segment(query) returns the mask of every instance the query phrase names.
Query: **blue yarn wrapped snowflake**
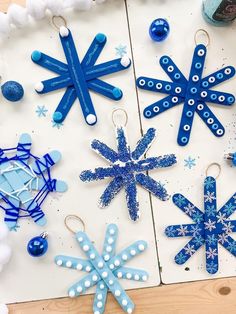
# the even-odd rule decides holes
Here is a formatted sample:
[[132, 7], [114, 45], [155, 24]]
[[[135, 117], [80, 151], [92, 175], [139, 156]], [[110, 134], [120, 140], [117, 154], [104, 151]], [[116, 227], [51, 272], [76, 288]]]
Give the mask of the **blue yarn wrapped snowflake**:
[[185, 77], [169, 56], [163, 56], [160, 60], [160, 65], [173, 82], [165, 81], [147, 77], [139, 77], [137, 80], [137, 86], [142, 89], [169, 95], [144, 109], [144, 116], [147, 118], [151, 118], [165, 111], [174, 107], [179, 104], [184, 103], [182, 113], [177, 141], [179, 145], [184, 146], [188, 144], [190, 137], [195, 111], [214, 135], [220, 137], [224, 135], [225, 131], [223, 126], [207, 105], [206, 102], [213, 103], [222, 106], [230, 106], [235, 102], [235, 98], [232, 94], [211, 90], [209, 89], [231, 78], [235, 75], [235, 68], [231, 66], [226, 67], [203, 78], [202, 77], [206, 55], [206, 47], [200, 44], [195, 47], [189, 79]]
[[175, 257], [175, 262], [180, 265], [185, 263], [199, 248], [205, 245], [206, 249], [206, 270], [211, 274], [215, 274], [218, 270], [218, 244], [222, 245], [229, 252], [236, 257], [236, 241], [229, 235], [236, 231], [236, 220], [227, 220], [236, 210], [236, 192], [221, 209], [217, 211], [216, 185], [216, 181], [213, 177], [207, 176], [204, 182], [204, 205], [205, 211], [204, 213], [195, 206], [181, 194], [175, 194], [173, 197], [174, 204], [178, 207], [195, 222], [191, 224], [173, 225], [166, 227], [165, 233], [167, 236], [172, 238], [177, 237], [191, 237], [191, 239], [179, 253]]
[[82, 181], [87, 182], [98, 180], [102, 180], [106, 178], [112, 178], [112, 180], [109, 184], [100, 198], [99, 204], [101, 208], [108, 206], [119, 191], [124, 187], [126, 194], [126, 199], [129, 212], [130, 218], [135, 221], [139, 218], [139, 205], [137, 191], [137, 183], [143, 187], [161, 200], [165, 202], [169, 197], [165, 188], [158, 182], [154, 180], [146, 174], [142, 173], [148, 171], [158, 168], [169, 167], [176, 163], [176, 156], [173, 154], [156, 157], [143, 158], [143, 157], [150, 147], [155, 137], [156, 131], [154, 128], [150, 128], [137, 144], [137, 145], [134, 151], [131, 150], [128, 144], [127, 137], [123, 127], [116, 127], [116, 135], [118, 152], [116, 152], [103, 143], [97, 140], [94, 140], [91, 145], [92, 149], [98, 154], [105, 158], [111, 165], [105, 168], [103, 167], [96, 168], [95, 170], [86, 170], [81, 173], [80, 178]]
[[71, 298], [82, 295], [91, 287], [96, 286], [96, 292], [94, 297], [93, 312], [95, 314], [104, 314], [105, 308], [108, 292], [109, 290], [125, 312], [129, 314], [133, 312], [135, 305], [120, 284], [119, 279], [124, 279], [145, 282], [148, 278], [148, 273], [143, 270], [126, 267], [123, 266], [131, 260], [145, 251], [147, 247], [147, 243], [144, 241], [137, 241], [116, 255], [116, 245], [118, 233], [118, 229], [116, 225], [110, 224], [107, 228], [102, 254], [99, 254], [93, 244], [84, 232], [79, 232], [75, 235], [79, 245], [88, 258], [87, 260], [68, 256], [60, 255], [55, 257], [55, 263], [59, 266], [87, 272], [88, 274], [68, 289], [68, 294]]
[[51, 169], [61, 159], [61, 155], [59, 151], [52, 151], [39, 158], [31, 153], [31, 148], [32, 142], [29, 134], [22, 134], [16, 147], [4, 149], [0, 149], [0, 199], [4, 202], [0, 206], [5, 212], [5, 222], [10, 230], [16, 230], [18, 219], [22, 217], [31, 217], [35, 223], [41, 226], [46, 225], [46, 220], [45, 215], [42, 209], [42, 204], [50, 192], [63, 192], [67, 190], [67, 184], [63, 181], [52, 178]]

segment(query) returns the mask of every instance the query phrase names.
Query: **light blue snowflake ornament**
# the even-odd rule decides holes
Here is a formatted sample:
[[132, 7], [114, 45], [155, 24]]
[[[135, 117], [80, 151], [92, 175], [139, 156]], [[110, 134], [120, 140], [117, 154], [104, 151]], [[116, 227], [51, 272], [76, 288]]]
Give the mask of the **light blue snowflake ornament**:
[[174, 225], [168, 226], [165, 231], [166, 236], [171, 238], [180, 237], [191, 237], [191, 239], [179, 253], [175, 257], [175, 262], [180, 265], [185, 263], [199, 248], [205, 245], [206, 251], [206, 270], [211, 274], [215, 274], [218, 270], [218, 244], [222, 245], [227, 250], [236, 257], [236, 242], [230, 235], [236, 231], [236, 220], [231, 220], [227, 219], [236, 211], [236, 192], [220, 210], [217, 210], [216, 185], [216, 181], [212, 176], [207, 176], [204, 182], [204, 207], [205, 211], [204, 213], [194, 205], [181, 194], [175, 194], [173, 197], [174, 204], [178, 207], [193, 220], [194, 223], [190, 224]]
[[75, 269], [89, 273], [79, 281], [69, 288], [68, 295], [73, 298], [82, 295], [91, 287], [96, 286], [96, 291], [94, 299], [93, 310], [93, 314], [104, 314], [108, 290], [112, 293], [114, 297], [126, 313], [131, 314], [134, 309], [134, 304], [120, 284], [118, 279], [124, 279], [142, 282], [148, 280], [148, 274], [146, 271], [132, 268], [124, 267], [124, 265], [136, 256], [144, 252], [147, 247], [147, 243], [144, 241], [137, 241], [116, 255], [116, 244], [118, 233], [118, 229], [116, 225], [110, 224], [107, 228], [102, 254], [100, 255], [84, 231], [76, 233], [76, 238], [80, 247], [86, 255], [87, 260], [84, 259], [61, 255], [55, 257], [55, 262], [58, 266]]
[[57, 74], [55, 78], [49, 79], [36, 84], [35, 89], [39, 94], [43, 94], [61, 89], [66, 89], [66, 90], [53, 116], [53, 121], [56, 123], [62, 123], [65, 119], [75, 101], [78, 97], [85, 121], [89, 125], [93, 125], [97, 122], [97, 118], [96, 114], [89, 90], [91, 90], [97, 93], [113, 100], [120, 100], [123, 95], [120, 89], [111, 85], [100, 79], [103, 76], [124, 70], [130, 67], [131, 61], [127, 56], [95, 65], [106, 43], [106, 36], [100, 33], [96, 35], [94, 39], [81, 62], [80, 62], [72, 35], [69, 29], [63, 26], [60, 29], [60, 40], [63, 48], [67, 63], [64, 63], [45, 54], [39, 51], [34, 51], [31, 57], [33, 62]]
[[154, 169], [172, 166], [172, 165], [176, 163], [176, 158], [174, 154], [155, 157], [144, 158], [145, 153], [147, 152], [155, 138], [156, 131], [154, 128], [150, 128], [137, 144], [137, 145], [134, 151], [130, 149], [124, 127], [117, 127], [116, 130], [117, 148], [117, 152], [110, 148], [105, 144], [97, 140], [94, 140], [91, 145], [92, 149], [98, 154], [105, 158], [110, 164], [110, 166], [105, 168], [103, 167], [96, 168], [95, 170], [86, 170], [81, 173], [80, 179], [85, 182], [100, 180], [107, 178], [111, 178], [111, 181], [100, 198], [99, 205], [101, 208], [108, 206], [112, 200], [123, 187], [126, 193], [126, 199], [130, 217], [135, 222], [139, 217], [139, 206], [137, 190], [137, 184], [141, 185], [144, 188], [163, 201], [166, 201], [169, 197], [166, 190], [163, 185], [153, 179], [146, 174], [145, 173]]
[[31, 146], [32, 144], [30, 135], [26, 134], [22, 134], [17, 147], [5, 149], [0, 149], [0, 199], [4, 202], [0, 206], [5, 212], [5, 222], [10, 230], [16, 230], [19, 217], [31, 217], [35, 223], [41, 226], [45, 225], [46, 221], [45, 215], [41, 208], [44, 201], [50, 192], [63, 192], [67, 190], [67, 184], [63, 181], [52, 178], [51, 171], [51, 167], [55, 165], [61, 159], [61, 155], [59, 151], [52, 151], [39, 158], [31, 153]]
[[190, 74], [188, 79], [185, 77], [169, 56], [163, 56], [160, 60], [160, 65], [173, 82], [165, 81], [147, 77], [139, 77], [137, 80], [137, 85], [139, 88], [159, 93], [167, 94], [168, 96], [158, 101], [144, 109], [144, 116], [149, 119], [154, 117], [165, 111], [174, 107], [184, 102], [177, 141], [179, 145], [184, 146], [188, 144], [190, 137], [195, 111], [214, 135], [220, 137], [224, 135], [225, 131], [223, 126], [210, 109], [206, 103], [209, 102], [221, 106], [231, 106], [235, 101], [235, 97], [231, 94], [210, 89], [231, 78], [235, 75], [235, 68], [231, 66], [225, 67], [213, 73], [206, 77], [202, 77], [206, 55], [206, 45], [200, 44], [195, 47]]

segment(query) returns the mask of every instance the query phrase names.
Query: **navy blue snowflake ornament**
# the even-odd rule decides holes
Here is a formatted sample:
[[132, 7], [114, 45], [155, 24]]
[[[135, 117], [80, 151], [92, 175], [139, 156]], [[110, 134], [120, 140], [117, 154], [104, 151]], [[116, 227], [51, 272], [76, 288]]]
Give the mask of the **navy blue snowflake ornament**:
[[230, 65], [203, 78], [203, 72], [206, 55], [206, 46], [202, 44], [198, 44], [194, 51], [190, 74], [188, 79], [185, 77], [169, 56], [163, 56], [160, 60], [160, 65], [173, 82], [165, 81], [147, 77], [139, 77], [137, 80], [137, 85], [139, 88], [159, 93], [167, 94], [168, 96], [148, 106], [144, 110], [144, 116], [149, 119], [154, 117], [184, 102], [177, 141], [179, 145], [183, 146], [187, 145], [190, 139], [191, 132], [195, 111], [214, 135], [220, 137], [224, 135], [225, 131], [223, 126], [210, 109], [206, 103], [207, 102], [222, 106], [231, 106], [235, 101], [235, 97], [231, 94], [210, 89], [231, 78], [235, 75], [235, 68]]
[[55, 257], [55, 263], [59, 266], [86, 272], [88, 274], [70, 287], [67, 294], [72, 298], [77, 297], [85, 293], [90, 288], [96, 286], [96, 292], [94, 297], [93, 310], [93, 314], [104, 314], [108, 291], [110, 291], [123, 310], [124, 311], [129, 314], [133, 313], [135, 305], [121, 285], [119, 281], [121, 279], [143, 282], [147, 281], [148, 277], [148, 273], [143, 270], [123, 266], [128, 262], [145, 251], [147, 247], [147, 243], [141, 240], [137, 241], [128, 247], [116, 254], [116, 246], [118, 234], [118, 227], [114, 224], [109, 224], [107, 228], [102, 254], [97, 251], [92, 241], [88, 237], [86, 233], [81, 231], [76, 233], [76, 238], [80, 247], [83, 251], [87, 258], [88, 259], [77, 258], [69, 256], [59, 255]]
[[106, 178], [111, 178], [111, 181], [100, 198], [99, 205], [101, 208], [108, 206], [112, 200], [123, 187], [126, 193], [126, 199], [130, 217], [135, 222], [139, 217], [139, 206], [137, 188], [137, 184], [141, 185], [144, 188], [163, 201], [166, 201], [169, 197], [165, 188], [159, 183], [146, 174], [146, 171], [150, 171], [154, 169], [172, 166], [172, 165], [176, 163], [176, 156], [173, 154], [156, 157], [143, 158], [146, 152], [147, 152], [155, 138], [156, 132], [155, 128], [150, 128], [137, 144], [136, 148], [132, 152], [129, 145], [124, 127], [116, 127], [117, 151], [116, 152], [105, 144], [97, 140], [94, 140], [91, 145], [92, 149], [97, 153], [103, 157], [111, 164], [108, 168], [100, 167], [93, 170], [86, 170], [81, 173], [80, 179], [85, 182], [89, 182], [98, 180], [102, 180]]
[[173, 197], [174, 204], [178, 207], [194, 221], [190, 224], [173, 225], [166, 227], [165, 234], [169, 237], [173, 238], [180, 237], [190, 237], [191, 239], [175, 257], [175, 262], [180, 265], [184, 264], [199, 248], [205, 245], [206, 253], [206, 269], [208, 273], [213, 274], [217, 272], [219, 267], [218, 256], [218, 244], [222, 245], [226, 250], [236, 257], [236, 241], [231, 236], [232, 233], [236, 232], [236, 220], [231, 220], [227, 219], [236, 211], [236, 192], [221, 209], [217, 210], [216, 181], [212, 176], [207, 176], [204, 182], [204, 213], [194, 205], [186, 198], [180, 194], [175, 194]]
[[57, 74], [56, 77], [39, 83], [34, 87], [39, 94], [44, 94], [53, 91], [66, 88], [66, 90], [53, 116], [54, 122], [59, 123], [64, 121], [72, 106], [76, 99], [78, 98], [86, 123], [93, 126], [97, 121], [95, 110], [90, 96], [89, 89], [113, 100], [120, 100], [123, 94], [121, 90], [101, 80], [100, 77], [127, 69], [131, 65], [131, 61], [127, 56], [95, 65], [95, 64], [103, 49], [106, 43], [106, 36], [103, 34], [97, 34], [94, 39], [81, 62], [80, 62], [71, 32], [68, 28], [62, 26], [60, 29], [60, 39], [66, 58], [67, 64], [53, 58], [39, 51], [34, 51], [31, 57], [33, 62]]

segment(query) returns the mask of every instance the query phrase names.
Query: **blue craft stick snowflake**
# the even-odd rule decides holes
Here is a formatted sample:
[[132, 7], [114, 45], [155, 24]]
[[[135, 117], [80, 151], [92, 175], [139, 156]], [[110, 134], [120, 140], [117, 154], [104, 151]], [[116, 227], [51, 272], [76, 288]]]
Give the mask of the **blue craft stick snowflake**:
[[[166, 236], [171, 238], [180, 237], [191, 237], [190, 241], [183, 248], [175, 257], [175, 262], [180, 265], [185, 263], [199, 248], [205, 245], [206, 251], [206, 270], [211, 274], [215, 274], [218, 270], [218, 244], [222, 245], [227, 250], [236, 257], [236, 242], [230, 235], [236, 231], [236, 220], [227, 220], [236, 210], [236, 192], [221, 209], [217, 211], [216, 190], [216, 180], [212, 177], [208, 176], [204, 182], [204, 205], [205, 211], [204, 213], [191, 203], [190, 201], [180, 194], [175, 194], [173, 197], [174, 204], [178, 207], [194, 221], [194, 224], [174, 225], [168, 226], [165, 231]], [[190, 207], [192, 210], [188, 211]]]
[[110, 164], [108, 168], [102, 167], [97, 168], [94, 170], [86, 170], [81, 173], [80, 178], [83, 181], [88, 182], [98, 180], [102, 180], [106, 178], [113, 178], [100, 198], [99, 204], [101, 208], [108, 206], [119, 191], [124, 187], [126, 194], [126, 199], [129, 212], [130, 218], [135, 221], [139, 218], [139, 205], [137, 191], [137, 184], [141, 185], [144, 188], [163, 201], [169, 199], [167, 192], [163, 185], [153, 179], [143, 172], [149, 171], [158, 168], [168, 167], [176, 163], [176, 158], [174, 154], [167, 155], [156, 157], [143, 158], [155, 138], [156, 131], [154, 128], [150, 128], [137, 144], [137, 145], [134, 151], [130, 149], [125, 131], [123, 127], [116, 127], [116, 134], [118, 152], [116, 152], [105, 144], [97, 140], [94, 140], [91, 145], [92, 149], [107, 160]]
[[38, 117], [45, 117], [47, 112], [49, 111], [45, 108], [44, 104], [43, 106], [37, 106], [37, 110], [35, 111]]
[[132, 268], [124, 267], [124, 265], [136, 256], [144, 252], [147, 247], [147, 243], [144, 241], [137, 241], [116, 255], [116, 245], [118, 233], [118, 229], [116, 225], [110, 224], [107, 228], [102, 254], [99, 254], [92, 243], [84, 232], [79, 232], [76, 234], [76, 238], [80, 247], [83, 251], [88, 259], [84, 259], [61, 255], [55, 257], [55, 262], [58, 266], [75, 269], [89, 273], [79, 281], [69, 288], [68, 295], [72, 298], [83, 294], [91, 287], [96, 286], [96, 291], [94, 299], [93, 310], [93, 314], [104, 314], [107, 296], [109, 290], [126, 313], [131, 314], [134, 309], [134, 304], [125, 291], [121, 286], [119, 282], [120, 278], [142, 282], [148, 280], [148, 274], [146, 271]]
[[222, 106], [231, 106], [235, 101], [235, 97], [231, 94], [209, 89], [229, 79], [235, 75], [235, 68], [231, 66], [226, 67], [203, 78], [202, 77], [206, 55], [206, 47], [201, 44], [196, 46], [194, 52], [190, 74], [188, 79], [185, 77], [169, 56], [163, 56], [160, 60], [160, 65], [173, 82], [164, 81], [147, 77], [139, 77], [137, 80], [137, 86], [142, 89], [169, 95], [144, 109], [144, 116], [147, 118], [151, 118], [179, 104], [184, 103], [181, 118], [177, 141], [179, 145], [184, 146], [188, 144], [190, 137], [195, 111], [214, 135], [220, 137], [224, 135], [225, 131], [223, 126], [210, 109], [206, 103], [207, 102]]
[[187, 169], [191, 169], [196, 166], [196, 159], [189, 156], [187, 159], [184, 159], [185, 165], [184, 163], [184, 167], [189, 168]]
[[17, 230], [18, 226], [17, 222], [20, 217], [30, 217], [39, 225], [45, 225], [46, 221], [45, 215], [41, 207], [48, 194], [51, 192], [63, 192], [67, 190], [67, 184], [63, 181], [53, 179], [51, 173], [51, 167], [55, 165], [61, 158], [60, 152], [56, 151], [52, 151], [39, 158], [31, 153], [31, 137], [27, 134], [22, 134], [16, 147], [5, 149], [0, 149], [0, 199], [4, 202], [0, 206], [5, 212], [5, 222], [10, 230]]
[[57, 74], [55, 78], [49, 79], [36, 84], [35, 88], [38, 93], [42, 94], [61, 89], [67, 89], [53, 115], [53, 120], [58, 123], [64, 121], [72, 106], [78, 97], [86, 124], [93, 125], [97, 122], [97, 118], [89, 91], [91, 90], [113, 100], [120, 100], [122, 97], [122, 91], [118, 88], [111, 85], [100, 79], [100, 77], [127, 69], [132, 64], [129, 58], [125, 56], [121, 58], [109, 61], [95, 65], [95, 64], [103, 49], [106, 43], [106, 36], [103, 34], [97, 34], [91, 44], [82, 61], [80, 62], [70, 29], [63, 27], [61, 27], [59, 35], [66, 59], [67, 63], [64, 63], [45, 54], [39, 51], [34, 51], [31, 57], [33, 62]]

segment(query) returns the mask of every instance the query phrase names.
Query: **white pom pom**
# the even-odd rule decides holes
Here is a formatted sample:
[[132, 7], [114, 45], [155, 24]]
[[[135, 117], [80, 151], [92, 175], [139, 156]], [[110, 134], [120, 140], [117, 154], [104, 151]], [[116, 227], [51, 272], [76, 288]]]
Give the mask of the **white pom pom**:
[[4, 244], [0, 244], [0, 264], [3, 265], [7, 264], [9, 262], [11, 255], [12, 252], [10, 247], [8, 246], [10, 245]]
[[39, 20], [45, 18], [46, 4], [44, 0], [26, 0], [26, 7], [28, 11], [29, 15], [31, 15], [35, 20]]
[[9, 232], [9, 231], [5, 223], [1, 222], [0, 223], [0, 241], [3, 240], [5, 240]]
[[69, 31], [67, 27], [63, 26], [60, 27], [60, 31], [59, 31], [61, 36], [63, 37], [67, 37], [69, 35]]
[[63, 12], [64, 6], [64, 4], [62, 0], [46, 0], [46, 8], [50, 10], [52, 14], [52, 15], [56, 16], [60, 16]]
[[10, 25], [8, 15], [3, 13], [4, 12], [0, 12], [0, 36], [5, 36], [5, 37], [9, 35], [10, 29]]
[[131, 61], [127, 56], [123, 56], [121, 59], [121, 65], [125, 67], [128, 67], [130, 65]]
[[90, 9], [92, 6], [93, 0], [73, 0], [71, 6], [76, 10], [86, 11]]
[[8, 307], [4, 304], [0, 303], [0, 314], [8, 314], [9, 312]]
[[18, 27], [22, 27], [26, 25], [28, 22], [28, 18], [27, 9], [22, 7], [22, 6], [15, 4], [11, 4], [8, 9], [8, 11], [7, 13], [9, 18], [10, 24], [13, 24]]

